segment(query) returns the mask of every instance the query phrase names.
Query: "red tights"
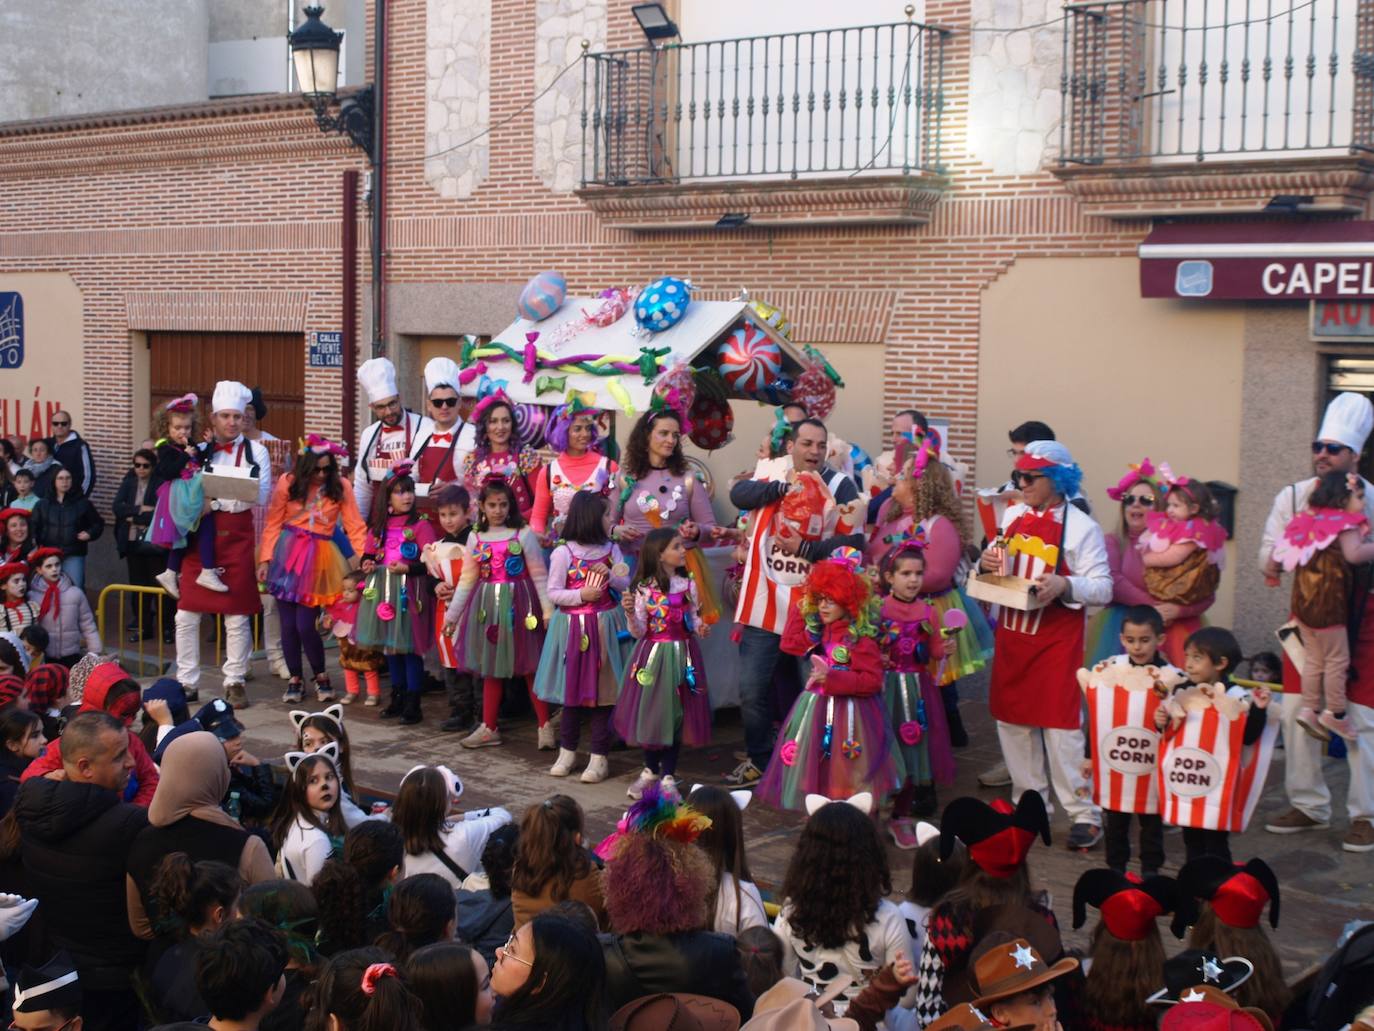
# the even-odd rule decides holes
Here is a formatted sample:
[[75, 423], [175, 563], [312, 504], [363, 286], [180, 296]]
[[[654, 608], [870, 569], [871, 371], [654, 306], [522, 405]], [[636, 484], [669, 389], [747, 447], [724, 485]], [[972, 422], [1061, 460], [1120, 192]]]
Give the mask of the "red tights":
[[[493, 731], [498, 729], [499, 711], [505, 682], [497, 678], [483, 678], [483, 723]], [[533, 676], [526, 676], [525, 679], [531, 702], [537, 718], [538, 725], [542, 727], [547, 723], [550, 715], [548, 704], [536, 696], [533, 689]]]

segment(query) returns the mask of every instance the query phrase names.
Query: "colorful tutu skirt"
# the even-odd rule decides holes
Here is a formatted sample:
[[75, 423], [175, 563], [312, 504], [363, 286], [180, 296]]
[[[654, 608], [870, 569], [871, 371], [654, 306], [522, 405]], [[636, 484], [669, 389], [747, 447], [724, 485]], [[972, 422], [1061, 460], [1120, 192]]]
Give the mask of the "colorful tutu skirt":
[[158, 486], [148, 539], [152, 544], [171, 549], [185, 548], [187, 536], [198, 528], [203, 514], [205, 497], [202, 477], [198, 473], [188, 478], [174, 479]]
[[[779, 733], [772, 757], [755, 793], [760, 799], [782, 809], [803, 809], [806, 794], [820, 794], [832, 799], [845, 799], [859, 792], [870, 791], [879, 799], [898, 789], [906, 777], [901, 757], [895, 748], [882, 697], [829, 696], [813, 689], [800, 694]], [[825, 740], [828, 721], [831, 725], [828, 754]]]
[[266, 584], [267, 591], [276, 598], [310, 607], [321, 607], [333, 604], [342, 593], [344, 578], [348, 571], [348, 565], [333, 536], [317, 534], [298, 527], [287, 526], [282, 529], [270, 563]]
[[427, 576], [394, 574], [384, 569], [377, 569], [368, 577], [359, 608], [353, 638], [363, 648], [382, 649], [395, 654], [425, 654], [433, 645], [433, 608], [436, 602]]
[[943, 593], [922, 596], [922, 600], [933, 606], [939, 626], [947, 612], [957, 609], [966, 615], [968, 623], [961, 631], [945, 639], [946, 655], [936, 686], [942, 686], [982, 669], [992, 657], [994, 641], [993, 629], [980, 605], [968, 597], [960, 587], [952, 587]]
[[517, 580], [499, 582], [483, 579], [476, 585], [460, 619], [456, 639], [456, 668], [484, 678], [503, 678], [533, 674], [538, 666], [545, 638], [541, 615], [542, 607], [534, 585], [527, 575]]
[[550, 620], [546, 641], [541, 653], [534, 683], [535, 696], [550, 703], [583, 707], [608, 706], [615, 704], [625, 674], [626, 644], [629, 635], [625, 614], [618, 604], [600, 611], [572, 612], [557, 609]]
[[953, 783], [956, 769], [945, 711], [939, 689], [927, 673], [889, 671], [884, 675], [883, 702], [895, 735], [895, 743], [900, 753], [907, 778], [919, 784], [938, 783], [944, 785]]
[[690, 748], [710, 743], [711, 711], [704, 664], [697, 639], [690, 637], [683, 640], [640, 640], [632, 653], [612, 719], [614, 728], [628, 745], [651, 749], [671, 747], [677, 739]]
[[[1085, 640], [1085, 667], [1090, 668], [1100, 661], [1122, 653], [1123, 649], [1120, 640], [1127, 605], [1113, 604], [1098, 612], [1088, 623]], [[1206, 624], [1201, 617], [1194, 616], [1178, 620], [1167, 626], [1160, 650], [1168, 661], [1181, 669], [1183, 665], [1184, 644], [1189, 636]]]

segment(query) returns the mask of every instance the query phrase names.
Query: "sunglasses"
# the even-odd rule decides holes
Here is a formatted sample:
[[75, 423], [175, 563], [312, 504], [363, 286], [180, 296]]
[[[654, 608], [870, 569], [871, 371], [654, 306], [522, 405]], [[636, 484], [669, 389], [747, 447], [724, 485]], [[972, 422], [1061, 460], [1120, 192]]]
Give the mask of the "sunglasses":
[[456, 407], [459, 402], [459, 398], [455, 397], [448, 398], [430, 399], [430, 403], [436, 407]]
[[1311, 446], [1312, 452], [1314, 456], [1324, 453], [1329, 456], [1333, 457], [1338, 456], [1343, 452], [1350, 449], [1343, 445], [1318, 441], [1314, 441]]
[[335, 468], [335, 464], [331, 462], [315, 466], [315, 471], [318, 473], [325, 473], [332, 472]]
[[1153, 496], [1147, 495], [1140, 495], [1128, 494], [1122, 497], [1122, 504], [1126, 506], [1140, 505], [1150, 507], [1155, 506], [1156, 500]]
[[148, 469], [152, 467], [150, 463], [146, 462], [133, 462], [133, 468], [138, 469]]
[[506, 943], [499, 950], [503, 957], [517, 962], [531, 968], [533, 966], [532, 962], [515, 955], [511, 950], [516, 938], [516, 932], [512, 932]]
[[1031, 473], [1020, 471], [1013, 473], [1013, 481], [1020, 486], [1027, 486], [1045, 477], [1041, 474]]
[[67, 426], [71, 425], [70, 420], [52, 420], [52, 426]]

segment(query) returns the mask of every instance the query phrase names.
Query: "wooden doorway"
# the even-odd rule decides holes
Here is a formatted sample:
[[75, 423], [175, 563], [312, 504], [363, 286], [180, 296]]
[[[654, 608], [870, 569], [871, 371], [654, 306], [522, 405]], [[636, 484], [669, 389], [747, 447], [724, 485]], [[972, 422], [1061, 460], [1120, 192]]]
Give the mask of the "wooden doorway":
[[300, 333], [148, 332], [150, 355], [150, 399], [154, 408], [191, 390], [208, 406], [216, 381], [230, 378], [261, 389], [268, 412], [260, 427], [283, 440], [295, 443], [303, 434], [304, 414], [304, 339]]

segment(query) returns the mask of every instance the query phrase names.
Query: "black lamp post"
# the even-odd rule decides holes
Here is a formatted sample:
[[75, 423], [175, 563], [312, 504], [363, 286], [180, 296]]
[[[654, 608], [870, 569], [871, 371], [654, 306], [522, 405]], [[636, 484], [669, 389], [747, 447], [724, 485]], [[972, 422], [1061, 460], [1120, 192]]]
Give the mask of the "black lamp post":
[[[313, 110], [320, 130], [328, 134], [342, 134], [366, 154], [372, 169], [373, 180], [368, 198], [373, 228], [371, 235], [372, 305], [372, 355], [380, 355], [385, 348], [379, 331], [382, 309], [382, 202], [383, 149], [380, 127], [381, 106], [378, 100], [377, 86], [382, 80], [384, 4], [378, 3], [376, 27], [376, 83], [363, 86], [341, 100], [337, 98], [340, 47], [344, 36], [321, 21], [323, 5], [309, 5], [304, 10], [306, 20], [290, 34], [288, 41], [301, 92]], [[330, 113], [336, 99], [339, 105], [337, 114]]]

